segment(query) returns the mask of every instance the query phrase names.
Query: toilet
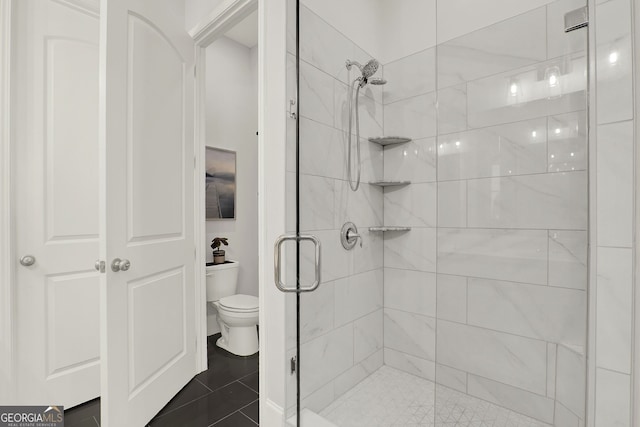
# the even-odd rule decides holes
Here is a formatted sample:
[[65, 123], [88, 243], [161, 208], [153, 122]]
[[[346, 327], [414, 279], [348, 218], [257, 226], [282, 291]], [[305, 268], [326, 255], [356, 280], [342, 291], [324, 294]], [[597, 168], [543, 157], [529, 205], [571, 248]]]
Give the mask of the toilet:
[[244, 356], [254, 355], [258, 350], [258, 338], [256, 325], [258, 324], [258, 298], [250, 295], [236, 294], [239, 268], [239, 262], [229, 260], [226, 264], [206, 265], [207, 302], [212, 304], [217, 310], [217, 318], [221, 331], [221, 336], [215, 344], [235, 355]]

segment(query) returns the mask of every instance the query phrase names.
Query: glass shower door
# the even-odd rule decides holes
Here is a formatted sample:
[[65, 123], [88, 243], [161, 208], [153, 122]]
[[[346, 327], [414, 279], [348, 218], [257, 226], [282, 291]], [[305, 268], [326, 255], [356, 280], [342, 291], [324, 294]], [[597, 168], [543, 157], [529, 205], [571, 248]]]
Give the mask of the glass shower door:
[[[289, 104], [287, 169], [288, 231], [296, 239], [283, 252], [286, 263], [286, 283], [299, 291], [321, 278], [314, 292], [290, 292], [287, 303], [288, 353], [287, 415], [290, 425], [351, 427], [366, 426], [579, 426], [585, 419], [588, 205], [587, 75], [588, 71], [587, 28], [565, 32], [565, 14], [585, 7], [585, 0], [560, 0], [545, 5], [517, 6], [512, 13], [492, 9], [489, 0], [474, 28], [461, 27], [445, 3], [430, 12], [431, 2], [371, 2], [368, 10], [357, 9], [354, 2], [289, 1], [288, 35]], [[300, 236], [311, 235], [319, 240], [321, 261], [316, 269], [316, 246]], [[438, 28], [431, 39], [425, 36], [429, 24]]]

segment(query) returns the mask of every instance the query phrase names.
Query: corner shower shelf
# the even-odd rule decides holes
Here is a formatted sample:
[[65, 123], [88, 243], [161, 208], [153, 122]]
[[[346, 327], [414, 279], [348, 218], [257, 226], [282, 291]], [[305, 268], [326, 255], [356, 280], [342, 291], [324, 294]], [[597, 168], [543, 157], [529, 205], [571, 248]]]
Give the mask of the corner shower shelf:
[[386, 227], [384, 226], [381, 226], [377, 227], [370, 227], [369, 230], [371, 232], [401, 232], [410, 231], [411, 227], [390, 226]]
[[408, 185], [412, 183], [409, 181], [377, 181], [375, 182], [370, 182], [371, 186], [372, 185], [383, 187], [403, 186]]
[[395, 136], [388, 136], [382, 137], [372, 137], [367, 139], [370, 141], [379, 144], [383, 146], [392, 145], [410, 142], [412, 139], [407, 137]]

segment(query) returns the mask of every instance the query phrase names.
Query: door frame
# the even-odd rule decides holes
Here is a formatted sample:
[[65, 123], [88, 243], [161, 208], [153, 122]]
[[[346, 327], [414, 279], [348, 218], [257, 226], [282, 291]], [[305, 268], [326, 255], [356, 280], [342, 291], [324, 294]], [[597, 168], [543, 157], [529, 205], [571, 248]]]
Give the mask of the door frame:
[[260, 406], [260, 424], [271, 427], [283, 426], [285, 422], [285, 389], [286, 367], [285, 334], [285, 295], [277, 290], [273, 282], [274, 272], [274, 243], [277, 237], [285, 233], [286, 131], [286, 54], [287, 0], [226, 0], [189, 32], [195, 43], [196, 76], [195, 81], [195, 192], [195, 235], [201, 239], [196, 249], [196, 310], [198, 342], [198, 363], [201, 371], [207, 368], [206, 292], [205, 257], [205, 224], [204, 167], [206, 108], [205, 75], [206, 47], [257, 9], [258, 13], [258, 196], [259, 319]]
[[14, 252], [13, 213], [12, 145], [11, 108], [11, 58], [12, 36], [11, 38], [13, 0], [0, 0], [0, 163], [0, 236], [6, 236], [0, 240], [0, 344], [0, 376], [9, 386], [0, 389], [0, 399], [6, 402], [9, 396], [2, 395], [13, 387], [15, 374], [14, 365], [14, 278]]
[[197, 360], [197, 365], [200, 372], [207, 369], [207, 313], [205, 259], [206, 229], [205, 196], [205, 183], [202, 178], [205, 174], [206, 116], [206, 48], [229, 29], [241, 21], [258, 8], [258, 0], [233, 0], [225, 2], [189, 31], [189, 35], [194, 39], [195, 47], [194, 146], [195, 166], [194, 205], [195, 219], [194, 223], [196, 240], [195, 273], [196, 286], [195, 291], [195, 304], [197, 344], [196, 348]]

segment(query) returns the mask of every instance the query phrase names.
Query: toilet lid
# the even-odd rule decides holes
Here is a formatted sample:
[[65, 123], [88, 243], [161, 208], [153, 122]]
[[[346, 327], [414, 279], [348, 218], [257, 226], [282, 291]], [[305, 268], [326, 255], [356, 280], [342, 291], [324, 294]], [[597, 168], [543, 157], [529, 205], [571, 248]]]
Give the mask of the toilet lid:
[[219, 300], [219, 304], [224, 307], [230, 310], [239, 311], [253, 311], [258, 309], [258, 298], [254, 296], [239, 294], [235, 295], [224, 297]]

